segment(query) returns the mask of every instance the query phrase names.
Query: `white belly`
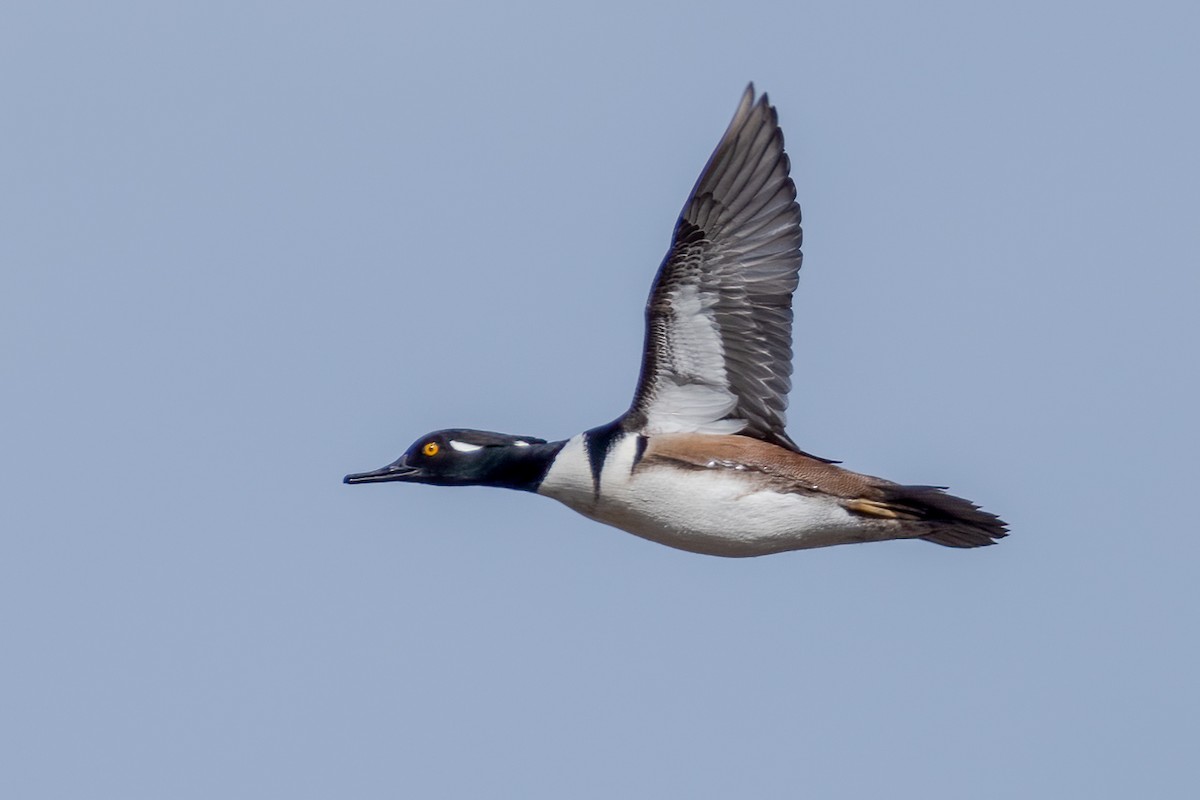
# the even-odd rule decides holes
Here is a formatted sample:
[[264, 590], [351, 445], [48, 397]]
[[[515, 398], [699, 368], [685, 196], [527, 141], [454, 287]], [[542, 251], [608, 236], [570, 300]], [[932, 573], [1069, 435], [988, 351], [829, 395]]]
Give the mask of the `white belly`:
[[623, 441], [606, 459], [597, 496], [580, 435], [566, 444], [538, 491], [586, 516], [656, 542], [684, 550], [719, 556], [751, 556], [881, 538], [879, 529], [846, 511], [834, 499], [814, 494], [781, 493], [757, 488], [745, 473], [723, 467], [709, 470], [640, 465], [636, 473], [631, 471], [635, 446], [633, 438]]

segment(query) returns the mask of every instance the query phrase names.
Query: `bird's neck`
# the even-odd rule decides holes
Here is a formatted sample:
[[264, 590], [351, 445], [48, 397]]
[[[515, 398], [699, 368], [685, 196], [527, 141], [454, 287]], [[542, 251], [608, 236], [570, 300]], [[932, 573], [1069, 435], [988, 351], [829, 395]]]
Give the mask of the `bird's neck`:
[[494, 448], [494, 453], [489, 453], [474, 483], [523, 491], [536, 492], [558, 453], [567, 442], [558, 441], [541, 444], [517, 445]]

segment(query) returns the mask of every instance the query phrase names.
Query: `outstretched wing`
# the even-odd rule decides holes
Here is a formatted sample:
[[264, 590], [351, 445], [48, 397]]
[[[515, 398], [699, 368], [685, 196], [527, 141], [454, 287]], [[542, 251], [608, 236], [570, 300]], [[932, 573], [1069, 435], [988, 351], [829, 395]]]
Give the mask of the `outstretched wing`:
[[698, 180], [678, 220], [670, 250], [657, 275], [649, 297], [643, 363], [634, 402], [626, 418], [627, 426], [650, 434], [676, 432], [739, 433], [799, 451], [784, 431], [792, 364], [791, 301], [802, 259], [801, 215], [775, 110], [764, 93], [756, 102], [753, 84], [749, 85], [728, 128]]

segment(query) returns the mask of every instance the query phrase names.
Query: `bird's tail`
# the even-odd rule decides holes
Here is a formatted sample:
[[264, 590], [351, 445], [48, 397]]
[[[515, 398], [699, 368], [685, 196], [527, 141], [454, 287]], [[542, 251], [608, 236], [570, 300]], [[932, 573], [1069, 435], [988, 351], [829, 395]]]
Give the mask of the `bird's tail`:
[[918, 485], [886, 484], [878, 487], [885, 493], [881, 500], [861, 500], [850, 506], [851, 510], [868, 515], [893, 519], [904, 524], [906, 535], [949, 547], [970, 548], [993, 544], [1008, 533], [1008, 525], [996, 515], [982, 510], [971, 501], [944, 492], [945, 487]]

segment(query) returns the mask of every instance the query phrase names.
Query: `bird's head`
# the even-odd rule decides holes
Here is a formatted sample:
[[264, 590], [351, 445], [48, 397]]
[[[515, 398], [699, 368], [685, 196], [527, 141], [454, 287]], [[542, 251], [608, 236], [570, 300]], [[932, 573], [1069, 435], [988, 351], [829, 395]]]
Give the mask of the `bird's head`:
[[549, 447], [544, 439], [468, 429], [446, 429], [433, 432], [419, 438], [395, 461], [377, 470], [346, 475], [343, 483], [352, 484], [395, 481], [450, 486], [473, 485], [493, 485], [511, 488], [529, 488], [530, 473], [535, 473], [538, 482], [561, 445]]

